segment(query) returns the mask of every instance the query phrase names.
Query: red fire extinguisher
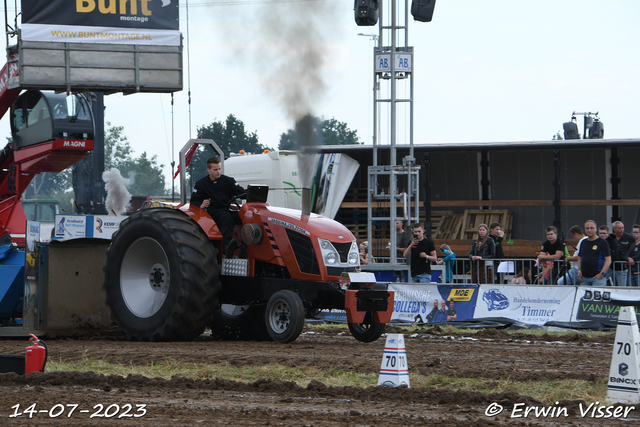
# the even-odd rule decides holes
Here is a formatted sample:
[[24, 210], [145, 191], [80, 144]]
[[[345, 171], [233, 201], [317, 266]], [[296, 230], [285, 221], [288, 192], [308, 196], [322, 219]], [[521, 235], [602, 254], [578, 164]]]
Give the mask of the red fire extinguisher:
[[[25, 374], [37, 371], [44, 372], [47, 356], [48, 350], [45, 342], [37, 338], [34, 334], [30, 334], [31, 336], [28, 342], [35, 342], [32, 346], [27, 347], [26, 351], [25, 364]], [[39, 343], [43, 343], [44, 347], [40, 346]]]

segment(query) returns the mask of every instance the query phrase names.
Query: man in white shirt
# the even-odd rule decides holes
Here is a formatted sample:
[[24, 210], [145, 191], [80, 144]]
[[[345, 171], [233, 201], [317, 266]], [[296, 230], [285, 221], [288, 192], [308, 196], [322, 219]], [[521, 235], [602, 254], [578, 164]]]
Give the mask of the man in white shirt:
[[[581, 227], [575, 224], [569, 231], [571, 235], [574, 240], [578, 240], [575, 251], [572, 256], [564, 258], [566, 268], [570, 268], [568, 272], [559, 279], [557, 283], [559, 285], [578, 285], [578, 269], [577, 267], [578, 255], [582, 241], [586, 238]], [[570, 264], [572, 261], [574, 264]]]

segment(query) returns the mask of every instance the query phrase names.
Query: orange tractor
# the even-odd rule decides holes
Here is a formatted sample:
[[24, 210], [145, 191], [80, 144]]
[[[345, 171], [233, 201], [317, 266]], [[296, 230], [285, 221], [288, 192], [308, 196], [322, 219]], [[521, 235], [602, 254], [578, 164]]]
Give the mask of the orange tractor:
[[[267, 186], [248, 186], [245, 203], [240, 205], [239, 200], [229, 201], [230, 208], [238, 213], [241, 224], [237, 225], [234, 234], [241, 245], [232, 258], [222, 257], [222, 234], [213, 220], [205, 210], [184, 203], [178, 206], [142, 209], [123, 221], [113, 238], [107, 257], [104, 288], [113, 319], [121, 330], [135, 340], [190, 340], [199, 335], [209, 326], [214, 335], [227, 339], [293, 341], [300, 335], [305, 321], [324, 309], [346, 309], [349, 330], [355, 338], [364, 342], [374, 341], [381, 336], [393, 310], [393, 292], [388, 292], [386, 284], [373, 281], [350, 280], [369, 273], [359, 273], [360, 267], [357, 243], [352, 233], [341, 224], [329, 218], [299, 210], [274, 207], [266, 203], [268, 191]], [[194, 142], [211, 144], [216, 151], [220, 151], [213, 141], [195, 140]]]

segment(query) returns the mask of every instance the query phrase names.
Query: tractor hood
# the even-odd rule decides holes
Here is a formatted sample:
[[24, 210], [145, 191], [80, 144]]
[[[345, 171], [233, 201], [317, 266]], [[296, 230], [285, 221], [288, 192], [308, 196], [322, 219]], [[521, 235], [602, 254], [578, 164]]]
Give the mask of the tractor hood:
[[304, 233], [304, 230], [318, 237], [337, 242], [351, 242], [356, 239], [353, 234], [342, 224], [336, 221], [321, 215], [313, 214], [306, 216], [301, 216], [301, 210], [268, 206], [267, 211], [274, 214], [266, 219], [263, 211], [262, 215], [263, 219], [273, 223], [274, 221], [285, 227], [294, 229], [296, 231]]

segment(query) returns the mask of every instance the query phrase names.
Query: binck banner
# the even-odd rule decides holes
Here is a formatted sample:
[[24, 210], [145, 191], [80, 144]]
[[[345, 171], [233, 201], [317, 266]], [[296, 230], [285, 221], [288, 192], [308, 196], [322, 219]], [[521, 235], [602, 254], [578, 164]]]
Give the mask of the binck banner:
[[78, 43], [105, 43], [159, 45], [181, 45], [181, 36], [179, 30], [179, 15], [178, 0], [22, 0], [22, 19], [21, 34], [22, 40], [29, 41], [73, 42]]

